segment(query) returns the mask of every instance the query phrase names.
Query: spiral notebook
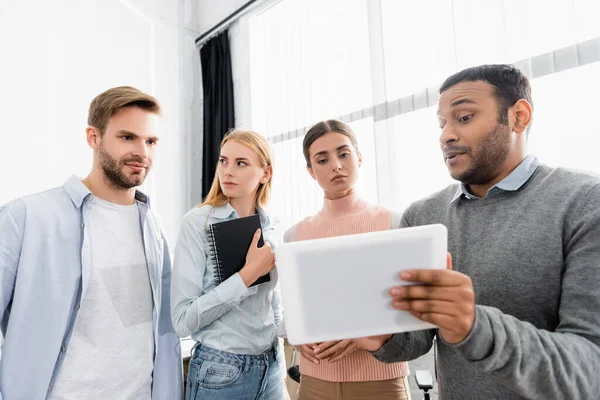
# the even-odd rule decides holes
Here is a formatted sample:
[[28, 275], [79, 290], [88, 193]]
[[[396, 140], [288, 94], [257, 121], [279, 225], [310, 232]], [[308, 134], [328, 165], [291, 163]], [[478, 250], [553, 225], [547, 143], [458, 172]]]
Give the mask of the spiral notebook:
[[[262, 228], [259, 215], [255, 214], [247, 217], [238, 218], [209, 225], [206, 229], [209, 243], [210, 255], [215, 266], [214, 273], [215, 284], [218, 285], [226, 280], [234, 274], [238, 272], [244, 267], [246, 260], [246, 256], [252, 242], [253, 237], [257, 229]], [[250, 286], [255, 286], [270, 281], [270, 275], [266, 274], [261, 277]], [[264, 243], [262, 232], [258, 243], [258, 247], [262, 247]]]

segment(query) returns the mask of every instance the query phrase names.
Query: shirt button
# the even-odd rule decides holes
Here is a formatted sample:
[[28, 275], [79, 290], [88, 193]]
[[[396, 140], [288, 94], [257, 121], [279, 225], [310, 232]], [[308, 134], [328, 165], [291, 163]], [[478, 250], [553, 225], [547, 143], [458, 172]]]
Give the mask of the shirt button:
[[85, 228], [85, 224], [83, 222], [81, 225], [81, 228]]
[[64, 353], [66, 351], [66, 347], [64, 346], [62, 346], [60, 350], [62, 350], [60, 351]]

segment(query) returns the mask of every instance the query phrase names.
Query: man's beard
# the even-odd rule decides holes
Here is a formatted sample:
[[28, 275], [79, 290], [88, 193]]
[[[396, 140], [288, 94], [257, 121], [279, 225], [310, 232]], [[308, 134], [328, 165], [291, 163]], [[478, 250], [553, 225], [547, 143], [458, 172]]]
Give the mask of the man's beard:
[[[472, 158], [472, 163], [469, 169], [454, 178], [467, 185], [473, 184], [478, 185], [484, 184], [493, 179], [495, 174], [498, 169], [506, 159], [510, 150], [510, 129], [508, 125], [498, 124], [490, 131], [486, 135], [480, 142], [475, 153], [471, 148], [462, 149]], [[461, 151], [458, 145], [456, 150]]]
[[125, 175], [122, 170], [126, 163], [137, 163], [144, 164], [142, 158], [134, 156], [119, 161], [115, 159], [106, 152], [100, 143], [98, 154], [99, 156], [99, 161], [105, 176], [111, 186], [120, 189], [130, 189], [141, 185], [146, 177], [152, 165], [148, 163], [144, 172], [139, 173], [135, 172], [129, 176]]

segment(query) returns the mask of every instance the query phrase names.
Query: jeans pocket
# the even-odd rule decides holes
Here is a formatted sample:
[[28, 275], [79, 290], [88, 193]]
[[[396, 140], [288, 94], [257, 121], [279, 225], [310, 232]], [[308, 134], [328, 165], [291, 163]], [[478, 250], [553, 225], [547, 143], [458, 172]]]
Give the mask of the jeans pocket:
[[197, 373], [197, 382], [199, 386], [206, 388], [218, 389], [227, 387], [235, 383], [240, 377], [242, 373], [242, 370], [240, 366], [233, 365], [212, 361], [202, 360]]

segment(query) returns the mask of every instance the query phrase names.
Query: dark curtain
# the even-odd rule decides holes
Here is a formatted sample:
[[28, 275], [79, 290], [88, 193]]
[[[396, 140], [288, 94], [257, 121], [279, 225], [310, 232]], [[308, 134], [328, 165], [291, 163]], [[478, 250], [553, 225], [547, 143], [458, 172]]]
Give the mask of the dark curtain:
[[234, 127], [234, 100], [231, 59], [228, 35], [228, 30], [225, 31], [208, 41], [200, 50], [201, 59], [204, 102], [203, 130], [202, 193], [204, 199], [208, 193], [213, 181], [219, 154], [219, 146], [226, 132]]

